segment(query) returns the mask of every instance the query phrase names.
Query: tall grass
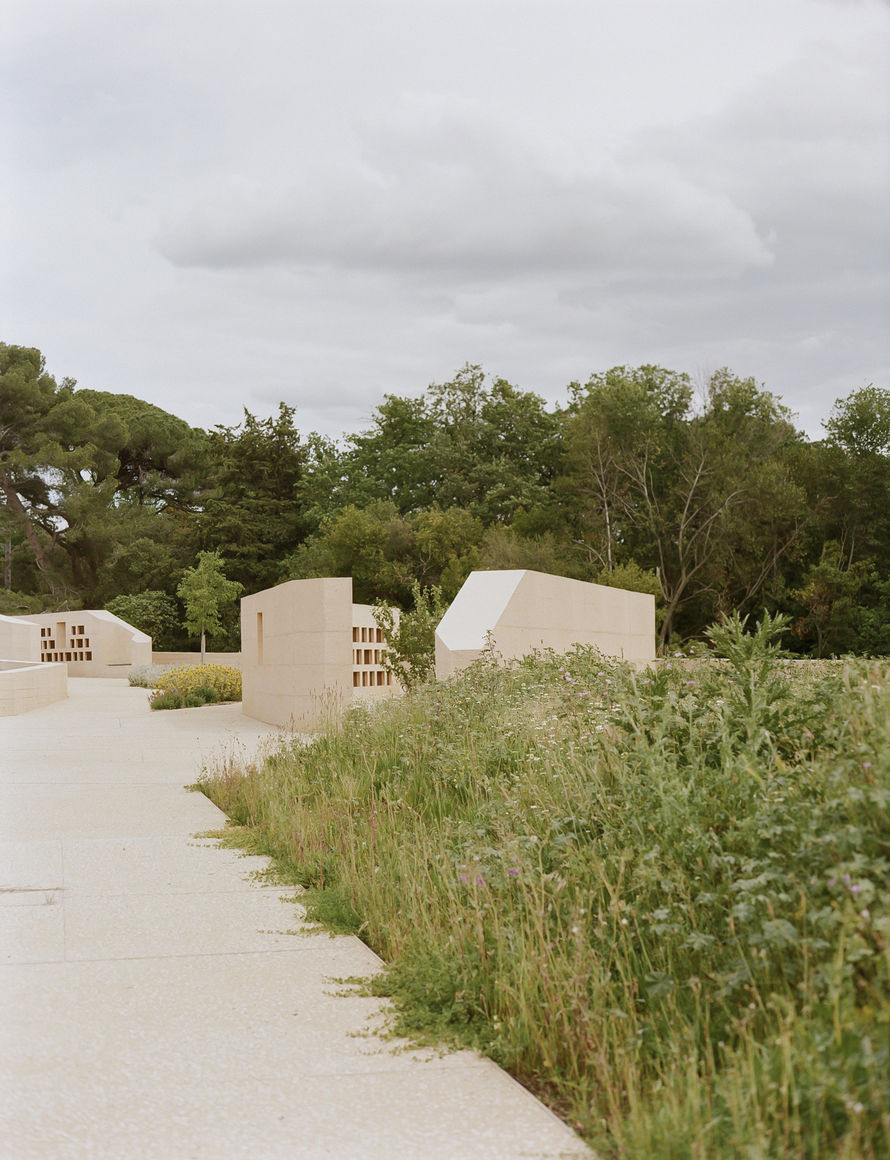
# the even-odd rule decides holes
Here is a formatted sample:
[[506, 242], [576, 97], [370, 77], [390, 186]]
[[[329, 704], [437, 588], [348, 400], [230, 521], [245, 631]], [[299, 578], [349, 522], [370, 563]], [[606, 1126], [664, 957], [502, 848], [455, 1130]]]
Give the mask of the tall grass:
[[390, 965], [379, 989], [393, 996], [400, 1032], [434, 1035], [483, 1049], [563, 1113], [605, 1157], [883, 1158], [890, 1154], [890, 686], [886, 664], [861, 662], [815, 668], [785, 664], [773, 653], [768, 622], [748, 637], [737, 623], [715, 631], [725, 662], [671, 663], [639, 674], [584, 648], [562, 657], [547, 653], [510, 667], [483, 660], [446, 685], [433, 685], [369, 712], [355, 711], [308, 746], [286, 746], [258, 766], [206, 776], [202, 787], [236, 822], [249, 827], [307, 888], [316, 917], [359, 933]]

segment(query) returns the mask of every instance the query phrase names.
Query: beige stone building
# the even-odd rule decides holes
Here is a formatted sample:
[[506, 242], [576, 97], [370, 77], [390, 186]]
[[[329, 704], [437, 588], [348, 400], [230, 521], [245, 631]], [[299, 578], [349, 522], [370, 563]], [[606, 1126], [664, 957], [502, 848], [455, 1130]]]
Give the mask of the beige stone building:
[[[351, 578], [328, 578], [291, 581], [241, 599], [243, 710], [249, 716], [299, 731], [312, 731], [353, 702], [401, 694], [401, 688], [383, 665], [387, 642], [373, 620], [372, 606], [353, 604]], [[436, 635], [436, 676], [443, 680], [481, 655], [489, 638], [504, 658], [516, 658], [542, 647], [564, 652], [576, 644], [592, 644], [606, 654], [637, 662], [651, 661], [655, 655], [654, 597], [526, 570], [472, 572], [438, 627]]]
[[472, 572], [436, 629], [436, 676], [443, 680], [482, 655], [489, 640], [496, 651], [506, 659], [515, 659], [543, 647], [564, 653], [577, 644], [593, 645], [605, 654], [636, 662], [655, 660], [655, 617], [653, 596], [528, 570], [504, 570]]
[[[34, 660], [41, 664], [64, 663], [70, 676], [102, 677], [126, 677], [133, 665], [151, 664], [151, 638], [106, 610], [82, 610], [75, 612], [51, 612], [1, 619], [17, 622], [17, 629], [5, 623], [0, 624], [0, 658], [12, 660]], [[36, 652], [29, 645], [29, 655], [10, 655], [8, 649], [18, 649], [23, 625], [31, 626], [26, 630], [29, 639], [38, 641]]]
[[296, 579], [241, 599], [241, 660], [244, 713], [259, 720], [301, 731], [315, 730], [325, 719], [357, 701], [388, 697], [402, 692], [398, 684], [382, 665], [386, 649], [381, 630], [375, 625], [371, 606], [352, 603], [352, 578]]
[[21, 662], [39, 662], [41, 653], [40, 644], [40, 627], [32, 620], [24, 617], [0, 615], [0, 659]]
[[60, 664], [48, 665], [40, 662], [40, 626], [23, 618], [0, 615], [0, 717], [29, 711], [67, 696], [67, 667]]

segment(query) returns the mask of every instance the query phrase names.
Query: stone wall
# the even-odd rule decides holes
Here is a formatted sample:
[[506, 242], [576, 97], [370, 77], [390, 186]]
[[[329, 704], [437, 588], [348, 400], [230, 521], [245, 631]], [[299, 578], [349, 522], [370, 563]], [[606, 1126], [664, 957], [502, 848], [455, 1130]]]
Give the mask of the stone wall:
[[10, 660], [0, 660], [0, 717], [27, 712], [65, 698], [68, 694], [66, 665], [59, 663], [35, 663]]

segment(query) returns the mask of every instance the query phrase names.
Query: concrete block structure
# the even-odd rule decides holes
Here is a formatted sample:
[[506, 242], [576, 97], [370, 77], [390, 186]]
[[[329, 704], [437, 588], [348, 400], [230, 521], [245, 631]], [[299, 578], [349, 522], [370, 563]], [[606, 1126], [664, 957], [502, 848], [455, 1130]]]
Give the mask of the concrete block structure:
[[0, 659], [36, 663], [40, 661], [40, 628], [34, 621], [26, 618], [0, 615]]
[[352, 578], [296, 579], [241, 599], [241, 663], [244, 713], [261, 721], [307, 732], [318, 728], [324, 720], [358, 700], [376, 699], [401, 693], [400, 686], [382, 665], [386, 647], [381, 630], [375, 625], [371, 606], [352, 603]]
[[[132, 666], [151, 663], [151, 638], [106, 610], [82, 610], [74, 612], [49, 612], [13, 618], [8, 618], [36, 626], [39, 643], [37, 659], [41, 664], [64, 663], [69, 676], [126, 678]], [[4, 655], [0, 635], [0, 656]]]
[[58, 663], [44, 663], [28, 661], [0, 660], [0, 717], [24, 713], [68, 697], [66, 665]]
[[655, 613], [653, 596], [528, 570], [504, 570], [471, 572], [436, 630], [436, 677], [443, 680], [481, 656], [489, 641], [505, 659], [516, 659], [542, 647], [564, 653], [577, 644], [591, 644], [608, 655], [639, 663], [655, 659]]

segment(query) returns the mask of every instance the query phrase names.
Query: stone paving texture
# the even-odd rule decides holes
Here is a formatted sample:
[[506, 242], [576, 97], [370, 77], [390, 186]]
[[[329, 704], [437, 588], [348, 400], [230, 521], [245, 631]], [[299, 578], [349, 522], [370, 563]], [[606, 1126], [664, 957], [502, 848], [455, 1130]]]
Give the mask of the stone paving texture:
[[373, 973], [380, 961], [359, 939], [310, 932], [296, 903], [250, 875], [266, 863], [194, 835], [223, 826], [224, 815], [202, 795], [185, 790], [214, 755], [253, 752], [276, 732], [229, 705], [151, 714], [145, 690], [131, 689], [123, 680], [71, 678], [69, 700], [0, 721], [0, 1153], [3, 1160], [290, 1160], [379, 1158], [383, 1160], [550, 1160], [591, 1155], [570, 1130], [494, 1064], [467, 1052], [439, 1055], [409, 1051], [378, 1036], [384, 1012], [380, 1000], [342, 994], [336, 979]]

